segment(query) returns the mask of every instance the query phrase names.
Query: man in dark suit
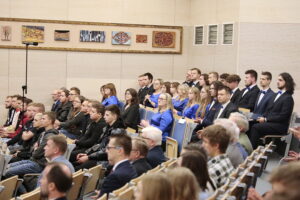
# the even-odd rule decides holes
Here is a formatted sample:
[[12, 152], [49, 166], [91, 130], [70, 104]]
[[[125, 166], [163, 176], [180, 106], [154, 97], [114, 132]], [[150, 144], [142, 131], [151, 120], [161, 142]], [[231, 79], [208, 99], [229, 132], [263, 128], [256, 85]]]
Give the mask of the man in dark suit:
[[231, 91], [229, 87], [225, 86], [218, 88], [218, 102], [222, 105], [220, 106], [219, 106], [214, 116], [214, 120], [220, 118], [229, 118], [230, 114], [234, 112], [238, 112], [238, 110], [237, 106], [233, 104], [230, 100]]
[[138, 93], [139, 103], [142, 104], [143, 104], [145, 96], [147, 95], [146, 87], [144, 83], [144, 74], [140, 75], [138, 78], [138, 82], [140, 89], [139, 88]]
[[247, 87], [242, 90], [238, 100], [237, 106], [243, 108], [250, 109], [251, 113], [254, 109], [255, 104], [259, 91], [260, 91], [256, 84], [257, 78], [257, 72], [254, 70], [247, 70], [245, 73], [245, 86]]
[[260, 80], [261, 91], [259, 92], [255, 105], [253, 113], [254, 114], [253, 117], [255, 119], [260, 116], [264, 113], [271, 99], [274, 94], [275, 93], [271, 90], [270, 85], [272, 78], [272, 74], [269, 72], [262, 72]]
[[132, 149], [130, 155], [130, 159], [132, 164], [136, 171], [138, 176], [139, 176], [151, 169], [152, 169], [151, 165], [150, 165], [146, 159], [146, 158], [148, 151], [148, 147], [146, 142], [141, 138], [134, 138], [132, 141]]
[[70, 170], [65, 164], [53, 162], [47, 165], [43, 172], [43, 175], [40, 181], [41, 189], [41, 198], [44, 199], [63, 200], [67, 200], [66, 195], [67, 191], [72, 187], [73, 178], [72, 180], [72, 174]]
[[186, 80], [181, 84], [184, 84], [188, 86], [188, 87], [192, 87], [193, 83], [191, 79], [191, 69], [188, 69], [187, 73], [186, 74]]
[[144, 88], [146, 91], [146, 95], [152, 95], [155, 90], [154, 90], [152, 82], [153, 82], [153, 75], [151, 73], [147, 72], [148, 73], [145, 73], [143, 77], [144, 77], [144, 82], [145, 88]]
[[288, 128], [291, 115], [293, 110], [294, 102], [292, 95], [293, 95], [294, 91], [295, 84], [293, 79], [290, 74], [286, 73], [281, 73], [278, 78], [277, 82], [277, 86], [279, 90], [277, 94], [274, 94], [268, 107], [262, 117], [257, 119], [258, 123], [253, 126], [250, 132], [250, 137], [254, 150], [259, 144], [260, 138], [268, 134], [286, 134]]
[[229, 75], [226, 79], [227, 85], [231, 90], [231, 96], [230, 100], [233, 104], [237, 105], [239, 96], [241, 95], [241, 92], [238, 86], [241, 80], [240, 76], [239, 76], [236, 74], [231, 74], [233, 75]]
[[56, 112], [60, 104], [60, 99], [59, 101], [60, 97], [60, 94], [58, 90], [53, 90], [52, 95], [51, 93], [52, 97], [52, 98], [54, 102], [51, 108], [52, 113], [53, 112]]
[[164, 153], [161, 146], [162, 142], [162, 131], [156, 127], [148, 126], [142, 130], [142, 134], [141, 135], [143, 139], [144, 139], [148, 146], [149, 150], [146, 158], [151, 167], [154, 168], [162, 163], [166, 161], [166, 159], [164, 155]]
[[199, 90], [200, 91], [202, 87], [200, 86], [199, 81], [201, 74], [201, 70], [197, 68], [192, 68], [191, 71], [191, 80], [192, 84], [191, 82], [191, 87], [197, 87]]
[[110, 136], [110, 141], [106, 147], [106, 151], [108, 155], [108, 161], [113, 167], [110, 174], [105, 178], [101, 188], [99, 197], [105, 194], [108, 194], [113, 191], [120, 188], [137, 176], [135, 169], [131, 165], [128, 159], [131, 151], [132, 147], [131, 137], [126, 134], [116, 134]]

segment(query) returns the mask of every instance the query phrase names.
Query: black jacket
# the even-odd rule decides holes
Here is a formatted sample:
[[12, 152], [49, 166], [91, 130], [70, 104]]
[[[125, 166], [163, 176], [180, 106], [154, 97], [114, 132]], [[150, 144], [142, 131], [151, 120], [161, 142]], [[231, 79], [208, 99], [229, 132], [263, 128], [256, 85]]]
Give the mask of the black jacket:
[[92, 121], [88, 126], [85, 133], [79, 139], [75, 144], [76, 144], [76, 150], [81, 149], [87, 149], [91, 147], [95, 144], [96, 144], [99, 138], [103, 133], [103, 129], [106, 125], [104, 118], [102, 118], [97, 122]]
[[138, 126], [139, 122], [140, 124], [139, 106], [138, 104], [134, 104], [132, 105], [131, 105], [125, 110], [126, 105], [125, 105], [122, 113], [121, 116], [123, 120], [126, 127], [129, 127], [134, 129], [137, 130]]
[[60, 104], [57, 110], [56, 115], [56, 119], [60, 121], [61, 122], [65, 122], [67, 119], [67, 117], [71, 108], [72, 108], [72, 103], [69, 101], [63, 104]]
[[[238, 109], [236, 105], [235, 106], [232, 102], [228, 102], [230, 103], [224, 108], [222, 113], [220, 114], [219, 118], [229, 118], [230, 114], [234, 112], [238, 112]], [[219, 114], [219, 113], [221, 109], [221, 107], [219, 107], [216, 112], [214, 116], [214, 119], [216, 119]]]
[[138, 176], [142, 175], [142, 174], [147, 172], [148, 170], [152, 169], [151, 165], [150, 165], [146, 159], [147, 158], [141, 158], [132, 162], [132, 166], [134, 167], [136, 171]]
[[257, 85], [256, 85], [253, 87], [243, 96], [244, 93], [247, 88], [245, 88], [241, 91], [237, 105], [239, 107], [243, 108], [250, 109], [251, 112], [253, 112], [255, 105], [256, 100], [258, 95], [260, 91]]
[[45, 167], [47, 161], [44, 155], [44, 147], [46, 146], [47, 140], [50, 136], [59, 134], [57, 133], [59, 132], [55, 129], [51, 129], [41, 133], [37, 141], [38, 145], [38, 148], [35, 150], [34, 150], [30, 159], [31, 160], [39, 164], [40, 166]]
[[233, 104], [237, 105], [238, 103], [239, 98], [241, 94], [241, 90], [238, 88], [233, 94], [230, 100]]
[[[85, 153], [88, 154], [89, 160], [96, 160], [98, 161], [107, 160], [107, 155], [105, 149], [109, 141], [109, 138], [112, 133], [115, 129], [121, 128], [125, 128], [123, 121], [120, 119], [118, 119], [112, 126], [108, 125], [106, 125], [103, 129], [103, 133], [100, 137], [96, 145], [88, 149], [87, 149]], [[114, 133], [117, 134], [117, 133], [118, 132]]]
[[68, 132], [73, 134], [79, 136], [82, 134], [82, 129], [83, 131], [84, 127], [86, 124], [84, 118], [85, 120], [85, 116], [83, 112], [78, 112], [75, 116], [68, 118], [68, 120], [64, 122], [61, 122], [60, 127], [68, 131]]

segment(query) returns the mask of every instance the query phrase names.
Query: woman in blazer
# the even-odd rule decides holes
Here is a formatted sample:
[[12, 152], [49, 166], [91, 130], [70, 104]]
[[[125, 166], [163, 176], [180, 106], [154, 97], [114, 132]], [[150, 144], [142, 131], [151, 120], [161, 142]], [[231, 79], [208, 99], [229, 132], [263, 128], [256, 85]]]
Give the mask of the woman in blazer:
[[125, 91], [125, 100], [126, 102], [122, 110], [122, 112], [121, 116], [126, 127], [129, 127], [135, 129], [137, 132], [138, 128], [138, 124], [140, 123], [139, 106], [139, 102], [137, 92], [135, 89], [131, 88], [130, 88]]

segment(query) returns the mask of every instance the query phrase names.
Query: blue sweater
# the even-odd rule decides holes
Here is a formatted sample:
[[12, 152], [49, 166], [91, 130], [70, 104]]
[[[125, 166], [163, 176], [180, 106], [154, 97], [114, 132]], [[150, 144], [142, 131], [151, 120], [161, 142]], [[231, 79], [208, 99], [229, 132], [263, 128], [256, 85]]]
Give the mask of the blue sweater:
[[111, 96], [107, 98], [103, 101], [102, 100], [102, 105], [106, 106], [104, 107], [111, 105], [117, 105], [118, 107], [119, 103], [119, 102], [116, 96]]
[[200, 105], [198, 104], [194, 104], [193, 106], [187, 107], [185, 108], [182, 115], [180, 116], [186, 117], [191, 119], [195, 119], [196, 117], [196, 113]]
[[182, 112], [186, 106], [188, 102], [188, 98], [186, 98], [180, 101], [179, 99], [174, 99], [172, 100], [174, 108], [178, 111], [177, 113], [178, 115], [182, 114]]
[[162, 141], [166, 141], [166, 137], [169, 136], [172, 129], [173, 119], [173, 115], [171, 110], [170, 109], [160, 113], [162, 112], [155, 113], [152, 117], [150, 122], [150, 126], [151, 125], [158, 128], [163, 132], [162, 135]]

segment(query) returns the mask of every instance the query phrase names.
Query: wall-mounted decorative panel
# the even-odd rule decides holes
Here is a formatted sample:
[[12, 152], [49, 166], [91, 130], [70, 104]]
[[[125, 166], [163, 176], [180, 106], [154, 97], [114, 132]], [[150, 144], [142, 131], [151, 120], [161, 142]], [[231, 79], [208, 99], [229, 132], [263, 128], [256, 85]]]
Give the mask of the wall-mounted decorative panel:
[[[40, 44], [36, 47], [30, 47], [30, 49], [64, 51], [98, 52], [123, 53], [143, 53], [166, 54], [182, 54], [182, 40], [183, 28], [179, 26], [144, 25], [140, 24], [128, 24], [106, 23], [91, 22], [71, 21], [49, 20], [10, 18], [0, 18], [1, 35], [0, 48], [7, 48], [20, 49], [25, 48], [24, 42], [37, 42]], [[140, 38], [140, 35], [143, 35], [142, 43], [140, 39], [136, 40], [135, 38]]]

